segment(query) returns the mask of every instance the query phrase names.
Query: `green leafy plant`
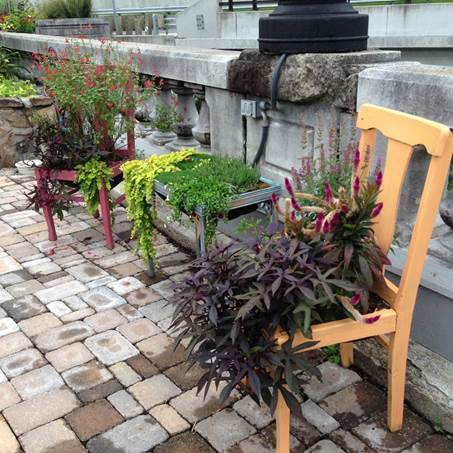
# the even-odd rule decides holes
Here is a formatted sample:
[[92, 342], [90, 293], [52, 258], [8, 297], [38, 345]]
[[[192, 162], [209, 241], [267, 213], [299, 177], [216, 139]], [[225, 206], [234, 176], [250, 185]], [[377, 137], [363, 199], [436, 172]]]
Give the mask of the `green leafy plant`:
[[46, 19], [77, 18], [88, 18], [92, 16], [92, 0], [45, 0], [38, 4], [38, 13], [41, 18]]
[[19, 70], [22, 66], [20, 59], [20, 55], [16, 52], [4, 46], [0, 45], [0, 77], [9, 78], [16, 76]]
[[142, 257], [146, 262], [151, 258], [155, 258], [155, 250], [153, 244], [153, 232], [155, 220], [155, 210], [153, 200], [154, 181], [157, 176], [165, 172], [174, 171], [179, 171], [177, 164], [184, 161], [197, 154], [195, 150], [187, 149], [172, 153], [161, 155], [153, 155], [144, 160], [135, 160], [126, 162], [121, 167], [124, 175], [125, 185], [125, 194], [128, 202], [127, 209], [129, 219], [133, 222], [132, 237], [137, 238], [137, 247]]
[[37, 94], [37, 91], [33, 85], [28, 81], [22, 81], [9, 79], [2, 76], [0, 76], [0, 97], [28, 97]]
[[341, 363], [341, 359], [338, 345], [332, 345], [322, 348], [322, 349], [326, 354], [329, 361], [338, 365]]
[[181, 171], [168, 173], [159, 176], [159, 181], [168, 186], [170, 193], [168, 203], [172, 206], [175, 220], [180, 220], [183, 212], [191, 216], [197, 206], [202, 206], [206, 221], [206, 238], [209, 243], [214, 235], [217, 219], [226, 215], [231, 197], [255, 189], [259, 186], [260, 174], [257, 169], [247, 165], [238, 159], [215, 156], [205, 156], [201, 155], [186, 163], [186, 167], [182, 167]]
[[[105, 162], [96, 159], [92, 159], [76, 167], [76, 181], [80, 184], [80, 188], [87, 206], [88, 212], [93, 216], [98, 210], [100, 201], [99, 194], [102, 184], [104, 184], [109, 194], [111, 189], [111, 181], [113, 177], [112, 169]], [[110, 206], [112, 201], [109, 198]]]
[[182, 117], [176, 110], [173, 106], [168, 106], [160, 102], [158, 102], [155, 109], [155, 115], [152, 121], [152, 126], [161, 132], [172, 132], [176, 124], [182, 120]]
[[22, 33], [34, 33], [35, 29], [35, 21], [36, 17], [34, 12], [31, 8], [30, 10], [12, 12], [4, 16], [0, 16], [0, 30], [2, 31]]

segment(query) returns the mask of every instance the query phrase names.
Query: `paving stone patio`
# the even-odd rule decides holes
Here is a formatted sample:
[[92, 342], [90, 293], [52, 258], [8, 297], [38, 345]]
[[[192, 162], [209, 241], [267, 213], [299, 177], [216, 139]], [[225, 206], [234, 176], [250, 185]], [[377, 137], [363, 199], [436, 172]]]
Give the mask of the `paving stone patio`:
[[[188, 369], [184, 347], [173, 350], [175, 333], [169, 329], [172, 312], [173, 282], [180, 280], [191, 257], [157, 233], [157, 248], [162, 268], [159, 278], [151, 280], [145, 271], [146, 267], [132, 252], [134, 243], [128, 241], [129, 224], [124, 208], [118, 208], [115, 216], [116, 248], [112, 251], [104, 246], [101, 223], [88, 215], [83, 207], [74, 207], [63, 221], [57, 221], [58, 242], [49, 242], [43, 216], [29, 209], [24, 192], [33, 183], [29, 177], [15, 175], [12, 171], [0, 170], [0, 453], [148, 453], [272, 453], [275, 445], [275, 423], [265, 407], [259, 408], [251, 398], [235, 391], [224, 406], [217, 401], [219, 392], [212, 388], [205, 399], [196, 394], [196, 384], [203, 371], [198, 365]], [[386, 395], [384, 391], [365, 381], [353, 370], [346, 370], [328, 361], [320, 354], [312, 356], [324, 377], [322, 382], [314, 378], [303, 387], [309, 399], [302, 403], [303, 419], [292, 418], [292, 452], [342, 453], [396, 452], [415, 453], [453, 453], [453, 441], [448, 437], [437, 432], [419, 415], [407, 408], [404, 429], [398, 433], [388, 433], [385, 424]]]

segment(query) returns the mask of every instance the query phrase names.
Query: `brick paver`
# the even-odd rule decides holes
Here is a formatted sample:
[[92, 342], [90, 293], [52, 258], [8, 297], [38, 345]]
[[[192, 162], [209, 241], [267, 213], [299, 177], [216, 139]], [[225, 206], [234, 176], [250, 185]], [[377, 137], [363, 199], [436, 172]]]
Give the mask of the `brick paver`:
[[[160, 234], [156, 234], [156, 249], [162, 263], [158, 278], [151, 280], [145, 271], [147, 266], [132, 252], [132, 243], [128, 243], [130, 227], [124, 208], [117, 208], [114, 251], [105, 247], [101, 223], [88, 215], [84, 207], [73, 207], [63, 221], [56, 221], [59, 238], [57, 242], [49, 242], [43, 216], [30, 209], [23, 210], [25, 185], [29, 186], [29, 178], [1, 169], [0, 176], [0, 453], [216, 453], [272, 453], [275, 447], [275, 422], [268, 409], [235, 390], [228, 402], [221, 404], [218, 397], [224, 385], [217, 390], [212, 385], [205, 400], [195, 387], [204, 370], [198, 364], [190, 368], [182, 345], [174, 350], [175, 332], [170, 330], [175, 282], [181, 281], [188, 268], [190, 257]], [[398, 452], [411, 453], [445, 453], [453, 451], [453, 441], [441, 434], [435, 434], [430, 426], [410, 410], [406, 409], [405, 425], [401, 433], [388, 433], [385, 424], [385, 392], [361, 378], [356, 372], [325, 361], [322, 353], [308, 355], [310, 361], [319, 366], [323, 379], [312, 378], [303, 385], [307, 397], [301, 404], [304, 419], [291, 417], [291, 452], [346, 453]]]

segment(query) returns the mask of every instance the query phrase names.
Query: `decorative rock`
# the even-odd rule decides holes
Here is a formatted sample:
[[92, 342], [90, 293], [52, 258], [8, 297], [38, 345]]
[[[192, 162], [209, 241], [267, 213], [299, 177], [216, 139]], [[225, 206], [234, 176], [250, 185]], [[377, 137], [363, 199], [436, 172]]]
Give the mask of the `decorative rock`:
[[[143, 453], [151, 450], [157, 445], [165, 441], [168, 437], [167, 432], [148, 415], [141, 415], [119, 425], [112, 429], [90, 440], [87, 445], [90, 453], [103, 453], [117, 451], [123, 453]], [[130, 439], [134, 440], [132, 443]]]
[[86, 451], [83, 446], [72, 431], [64, 424], [63, 420], [56, 420], [52, 422], [28, 432], [21, 437], [20, 440], [26, 452], [41, 453], [58, 452], [56, 451], [71, 453], [85, 453]]
[[152, 407], [165, 402], [171, 398], [181, 393], [181, 390], [170, 381], [167, 377], [162, 374], [159, 374], [136, 384], [135, 384], [128, 389], [132, 394], [143, 407], [148, 410]]
[[31, 96], [28, 98], [32, 105], [42, 107], [52, 105], [52, 99], [49, 97], [42, 95], [33, 95], [35, 96]]
[[54, 367], [60, 373], [74, 367], [84, 364], [94, 358], [90, 351], [86, 347], [86, 346], [79, 342], [68, 345], [46, 354], [46, 358]]
[[109, 396], [108, 399], [118, 412], [125, 418], [131, 418], [139, 415], [143, 413], [143, 408], [126, 390], [122, 390]]
[[79, 438], [83, 441], [85, 441], [100, 433], [112, 428], [120, 423], [124, 420], [114, 407], [107, 400], [99, 400], [99, 401], [77, 409], [66, 417], [66, 419]]
[[16, 435], [20, 435], [37, 427], [64, 416], [79, 406], [79, 402], [73, 393], [68, 390], [57, 390], [37, 396], [31, 400], [20, 403], [4, 410], [3, 414]]
[[10, 381], [23, 400], [28, 400], [40, 394], [59, 389], [64, 386], [64, 382], [52, 366], [48, 365], [43, 367], [36, 369], [14, 378]]
[[139, 354], [138, 350], [118, 332], [110, 330], [96, 335], [89, 338], [85, 341], [85, 344], [98, 359], [103, 363], [107, 365], [111, 365], [118, 362]]
[[81, 294], [82, 299], [86, 302], [93, 308], [97, 311], [101, 311], [106, 310], [117, 307], [126, 303], [126, 302], [123, 298], [107, 287], [102, 286], [89, 290], [88, 292]]
[[66, 382], [74, 391], [78, 392], [89, 389], [106, 382], [110, 380], [113, 376], [107, 369], [96, 362], [92, 361], [92, 362], [75, 367], [62, 373], [62, 376]]
[[190, 428], [190, 426], [170, 405], [164, 404], [152, 408], [149, 413], [152, 416], [172, 435], [177, 434], [186, 430]]
[[10, 97], [0, 97], [0, 108], [23, 108], [24, 106], [23, 102], [18, 98]]
[[40, 352], [36, 349], [27, 349], [0, 359], [0, 367], [8, 378], [12, 378], [39, 367], [46, 365], [46, 361]]
[[78, 321], [73, 323], [67, 324], [41, 333], [36, 337], [35, 342], [36, 346], [44, 353], [57, 349], [68, 344], [83, 340], [93, 334], [93, 330], [85, 323]]
[[224, 451], [231, 447], [235, 444], [243, 440], [256, 432], [256, 430], [243, 419], [233, 411], [229, 409], [225, 409], [202, 421], [195, 426], [195, 430], [201, 435], [206, 438], [213, 447], [218, 451]]
[[360, 376], [352, 370], [346, 369], [330, 362], [325, 362], [318, 366], [322, 376], [321, 382], [317, 377], [312, 376], [309, 382], [302, 385], [302, 387], [306, 395], [311, 399], [316, 402], [320, 401], [328, 395], [336, 392], [354, 383], [361, 381]]

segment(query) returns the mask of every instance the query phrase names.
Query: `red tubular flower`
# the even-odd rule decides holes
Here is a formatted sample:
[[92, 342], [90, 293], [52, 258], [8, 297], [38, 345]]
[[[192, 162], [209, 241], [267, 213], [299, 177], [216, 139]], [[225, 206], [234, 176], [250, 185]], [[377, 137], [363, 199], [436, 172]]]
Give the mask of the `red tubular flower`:
[[352, 297], [350, 301], [351, 305], [355, 306], [355, 305], [359, 304], [361, 300], [361, 296], [360, 293], [355, 293], [353, 297]]
[[373, 324], [377, 322], [380, 318], [380, 315], [376, 315], [371, 317], [365, 318], [365, 323], [368, 324]]
[[272, 193], [271, 197], [272, 201], [272, 202], [274, 205], [278, 204], [279, 198], [276, 193]]
[[354, 169], [357, 170], [360, 164], [360, 162], [361, 158], [359, 149], [357, 149], [354, 155], [353, 166], [354, 164]]
[[325, 201], [329, 204], [332, 200], [333, 196], [331, 186], [329, 182], [326, 182], [324, 186], [325, 197]]
[[116, 90], [116, 86], [112, 84], [109, 88], [110, 90], [111, 91], [115, 91]]
[[286, 176], [284, 180], [285, 187], [287, 191], [290, 195], [292, 197], [294, 197], [294, 191], [292, 185], [290, 181]]
[[377, 187], [380, 188], [382, 184], [383, 178], [383, 176], [382, 171], [379, 171], [376, 176], [375, 181]]
[[330, 231], [330, 225], [328, 221], [326, 221], [328, 220], [324, 221], [322, 230], [324, 234], [328, 234]]
[[354, 196], [358, 195], [360, 191], [360, 179], [357, 175], [354, 179], [353, 186], [353, 192]]
[[338, 225], [340, 221], [340, 212], [335, 212], [331, 220], [331, 225], [334, 227]]
[[291, 196], [291, 203], [294, 210], [298, 211], [300, 210], [300, 206], [297, 201], [295, 197], [293, 196]]
[[371, 216], [373, 218], [378, 216], [382, 210], [383, 207], [383, 203], [381, 202], [377, 204], [376, 205], [372, 211]]

